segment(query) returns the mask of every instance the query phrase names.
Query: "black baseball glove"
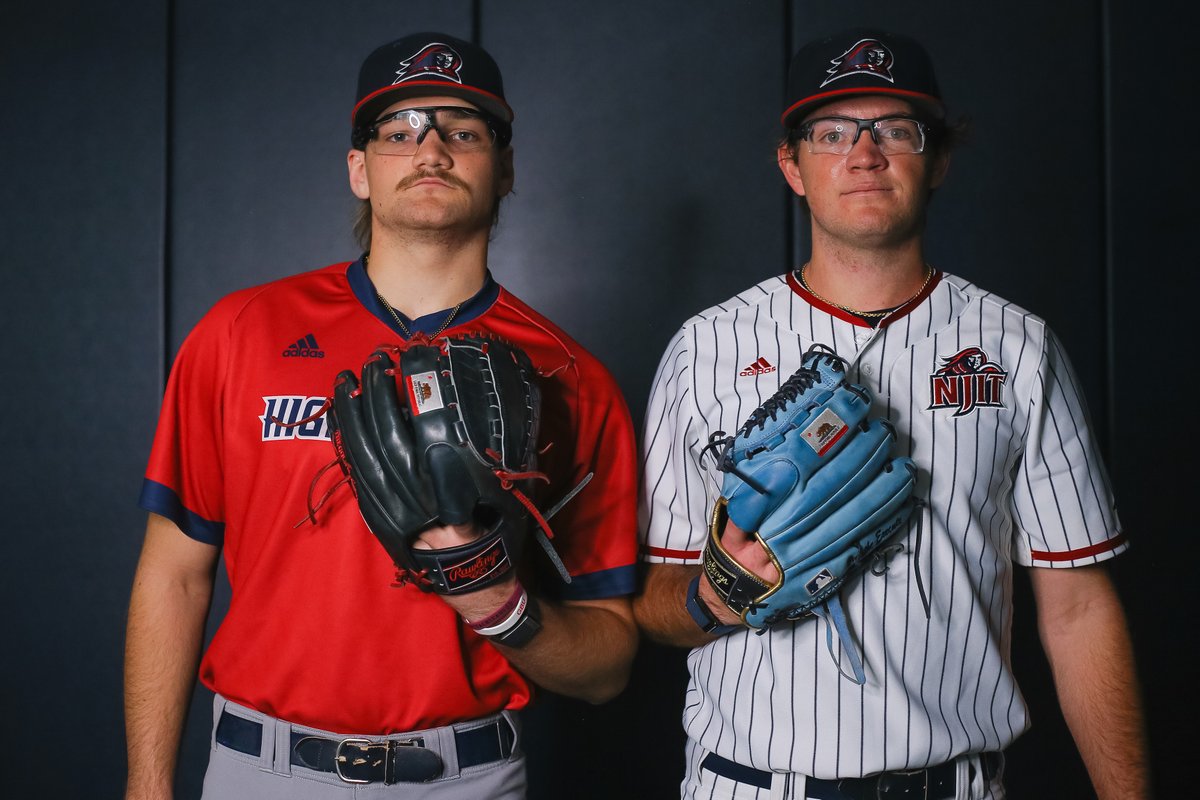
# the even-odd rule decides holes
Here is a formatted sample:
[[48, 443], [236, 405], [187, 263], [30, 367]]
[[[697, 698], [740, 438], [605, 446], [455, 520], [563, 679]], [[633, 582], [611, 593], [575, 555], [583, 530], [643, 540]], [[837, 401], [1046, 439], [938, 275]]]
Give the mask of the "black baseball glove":
[[[531, 528], [537, 530], [562, 575], [566, 574], [545, 537], [549, 529], [531, 499], [535, 482], [547, 480], [536, 468], [540, 396], [534, 368], [524, 351], [502, 340], [477, 334], [432, 341], [420, 335], [405, 344], [375, 350], [362, 367], [361, 382], [352, 371], [342, 371], [336, 378], [330, 413], [331, 435], [340, 464], [353, 488], [363, 519], [395, 563], [401, 582], [411, 581], [424, 590], [448, 595], [474, 591], [499, 581], [515, 566]], [[482, 531], [480, 538], [468, 544], [442, 549], [414, 548], [418, 535], [433, 526], [470, 524]]]

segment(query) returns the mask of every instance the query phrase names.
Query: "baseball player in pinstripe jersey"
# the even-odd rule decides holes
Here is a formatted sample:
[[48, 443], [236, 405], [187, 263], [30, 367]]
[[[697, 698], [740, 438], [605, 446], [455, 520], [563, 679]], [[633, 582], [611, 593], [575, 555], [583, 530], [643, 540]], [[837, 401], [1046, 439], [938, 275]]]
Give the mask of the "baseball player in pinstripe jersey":
[[[687, 321], [672, 340], [660, 364], [646, 417], [642, 522], [647, 579], [634, 608], [642, 628], [655, 640], [691, 647], [684, 722], [688, 738], [687, 773], [681, 791], [686, 798], [1003, 798], [1003, 750], [1030, 725], [1027, 709], [1010, 667], [1013, 571], [1030, 567], [1042, 639], [1056, 680], [1060, 702], [1099, 797], [1142, 797], [1148, 792], [1140, 707], [1125, 616], [1102, 563], [1127, 548], [1077, 382], [1058, 341], [1041, 319], [963, 279], [926, 264], [922, 244], [926, 205], [947, 170], [952, 134], [927, 52], [909, 37], [858, 29], [809, 44], [792, 61], [778, 157], [783, 176], [811, 213], [812, 253], [804, 267], [761, 283]], [[896, 451], [916, 463], [919, 508], [883, 574], [867, 573], [845, 585], [841, 601], [865, 666], [866, 683], [848, 681], [827, 648], [825, 627], [818, 621], [783, 622], [756, 636], [722, 600], [698, 569], [723, 477], [703, 451], [713, 432], [736, 429], [798, 367], [803, 353], [816, 342], [829, 346], [848, 363], [849, 379], [871, 391], [874, 413], [896, 426]], [[720, 542], [744, 567], [769, 580], [778, 574], [752, 536], [727, 523]]]

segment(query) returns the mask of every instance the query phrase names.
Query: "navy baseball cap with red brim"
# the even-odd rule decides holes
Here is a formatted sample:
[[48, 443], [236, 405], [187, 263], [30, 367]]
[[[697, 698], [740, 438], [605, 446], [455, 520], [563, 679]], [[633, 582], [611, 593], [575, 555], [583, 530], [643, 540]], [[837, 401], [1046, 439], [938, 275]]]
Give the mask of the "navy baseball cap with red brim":
[[789, 71], [782, 122], [785, 128], [795, 128], [816, 107], [848, 96], [861, 95], [888, 95], [905, 99], [937, 119], [945, 117], [945, 110], [931, 60], [924, 47], [911, 37], [860, 27], [811, 42], [800, 49], [793, 58]]
[[369, 127], [388, 106], [402, 99], [424, 96], [450, 96], [468, 101], [507, 127], [515, 116], [505, 99], [501, 73], [494, 59], [482, 48], [472, 43], [443, 33], [424, 32], [410, 35], [379, 47], [364, 60], [359, 73], [356, 102], [352, 114], [352, 132]]

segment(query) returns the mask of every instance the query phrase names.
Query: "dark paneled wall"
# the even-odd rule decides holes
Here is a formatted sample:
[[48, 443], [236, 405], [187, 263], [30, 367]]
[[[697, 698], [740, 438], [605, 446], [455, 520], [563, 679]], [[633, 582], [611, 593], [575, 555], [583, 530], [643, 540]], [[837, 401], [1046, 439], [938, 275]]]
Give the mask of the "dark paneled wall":
[[0, 248], [4, 288], [0, 292], [0, 347], [7, 418], [0, 428], [0, 604], [8, 632], [0, 649], [0, 746], [22, 765], [4, 792], [17, 797], [36, 786], [62, 797], [116, 796], [121, 785], [124, 760], [121, 681], [124, 612], [145, 515], [134, 506], [162, 389], [162, 311], [165, 129], [167, 38], [165, 10], [159, 2], [128, 0], [118, 14], [98, 3], [32, 4], [5, 8], [0, 32]]
[[[1160, 797], [1185, 796], [1194, 791], [1188, 777], [1200, 704], [1185, 687], [1195, 682], [1198, 638], [1193, 620], [1200, 606], [1200, 587], [1194, 574], [1197, 555], [1194, 515], [1183, 502], [1196, 496], [1196, 481], [1189, 476], [1190, 415], [1194, 408], [1191, 341], [1195, 327], [1189, 311], [1199, 289], [1194, 190], [1199, 172], [1192, 146], [1177, 133], [1200, 125], [1191, 53], [1173, 46], [1175, 23], [1166, 9], [1125, 1], [1112, 3], [1106, 41], [1112, 102], [1107, 120], [1112, 153], [1107, 163], [1109, 253], [1112, 265], [1106, 334], [1112, 366], [1110, 463], [1125, 522], [1139, 545], [1118, 571], [1139, 659]], [[1141, 121], [1166, 116], [1162, 139], [1152, 144], [1140, 136]], [[1182, 420], [1164, 407], [1179, 408]]]
[[[1163, 796], [1185, 785], [1165, 768], [1187, 758], [1191, 665], [1183, 655], [1196, 637], [1173, 626], [1197, 607], [1196, 585], [1183, 570], [1196, 551], [1185, 528], [1179, 425], [1165, 411], [1190, 381], [1173, 344], [1186, 340], [1177, 300], [1196, 291], [1195, 258], [1182, 246], [1195, 170], [1187, 134], [1195, 128], [1182, 51], [1161, 46], [1168, 26], [1129, 0], [1067, 0], [1058, 4], [858, 3], [851, 8], [804, 3], [665, 0], [568, 5], [537, 0], [399, 5], [375, 0], [346, 3], [127, 0], [11, 10], [0, 36], [3, 264], [0, 328], [12, 415], [0, 431], [5, 542], [0, 591], [15, 637], [2, 660], [4, 751], [17, 756], [15, 787], [66, 797], [119, 796], [124, 772], [120, 679], [124, 613], [144, 517], [135, 504], [167, 364], [187, 331], [214, 300], [233, 289], [357, 255], [349, 231], [353, 203], [343, 168], [357, 65], [370, 47], [425, 27], [480, 39], [504, 67], [515, 123], [517, 193], [504, 204], [491, 266], [505, 284], [567, 328], [610, 366], [640, 416], [657, 359], [675, 326], [694, 312], [803, 260], [807, 237], [773, 165], [775, 126], [788, 52], [810, 37], [865, 20], [919, 35], [933, 51], [951, 107], [974, 120], [973, 140], [959, 152], [930, 216], [930, 260], [1047, 317], [1065, 342], [1088, 394], [1135, 547], [1115, 568], [1133, 619]], [[629, 691], [600, 709], [547, 695], [529, 714], [533, 797], [671, 797], [682, 771], [683, 653], [646, 645]], [[1082, 770], [1056, 709], [1025, 590], [1019, 598], [1014, 659], [1034, 709], [1035, 728], [1010, 751], [1013, 797], [1087, 797]], [[208, 696], [198, 693], [185, 740], [179, 797], [197, 797], [207, 746]], [[222, 586], [212, 618], [217, 622], [229, 595]]]

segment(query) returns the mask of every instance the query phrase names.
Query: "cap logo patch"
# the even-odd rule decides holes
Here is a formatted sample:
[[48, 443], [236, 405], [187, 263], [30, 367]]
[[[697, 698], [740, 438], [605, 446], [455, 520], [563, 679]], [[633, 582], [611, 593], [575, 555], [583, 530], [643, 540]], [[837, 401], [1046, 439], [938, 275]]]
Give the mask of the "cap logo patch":
[[891, 71], [894, 61], [892, 51], [876, 39], [861, 39], [842, 54], [831, 60], [831, 68], [827, 70], [828, 78], [820, 85], [823, 87], [838, 79], [854, 75], [873, 75], [894, 84], [894, 78]]
[[397, 76], [392, 86], [412, 79], [433, 77], [442, 78], [461, 84], [459, 73], [463, 64], [462, 58], [454, 49], [443, 43], [434, 42], [427, 45], [412, 56], [401, 62], [400, 67], [396, 72]]

